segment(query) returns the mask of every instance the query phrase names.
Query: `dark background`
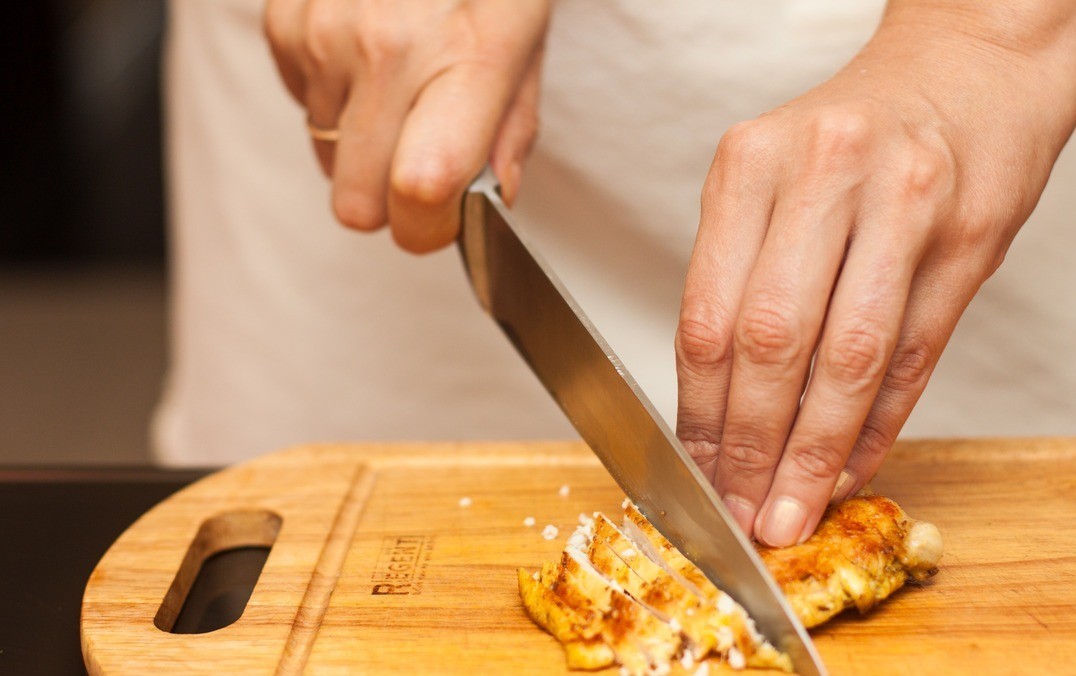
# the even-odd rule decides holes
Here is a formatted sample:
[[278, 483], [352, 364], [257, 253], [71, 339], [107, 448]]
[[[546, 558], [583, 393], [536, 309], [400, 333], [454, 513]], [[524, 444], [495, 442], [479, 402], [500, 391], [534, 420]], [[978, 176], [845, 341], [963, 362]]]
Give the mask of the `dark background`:
[[0, 160], [4, 176], [0, 184], [0, 465], [83, 464], [148, 463], [148, 429], [166, 362], [165, 240], [160, 103], [161, 44], [166, 21], [165, 0], [35, 0], [7, 3], [0, 29]]
[[0, 184], [0, 263], [47, 262], [70, 264], [95, 261], [163, 261], [164, 249], [159, 90], [160, 48], [165, 18], [164, 0], [39, 0], [8, 4], [0, 30], [0, 61], [3, 65], [2, 118], [4, 180]]

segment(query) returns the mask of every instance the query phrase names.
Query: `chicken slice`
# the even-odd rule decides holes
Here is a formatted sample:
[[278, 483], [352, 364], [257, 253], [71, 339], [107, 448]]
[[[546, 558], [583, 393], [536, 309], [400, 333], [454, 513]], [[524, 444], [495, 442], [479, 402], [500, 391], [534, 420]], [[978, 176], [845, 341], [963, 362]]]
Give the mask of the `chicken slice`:
[[600, 634], [600, 624], [591, 613], [582, 613], [556, 594], [547, 586], [523, 569], [518, 569], [519, 587], [524, 606], [534, 622], [545, 629], [564, 645], [568, 668], [573, 669], [598, 670], [612, 665], [616, 662], [614, 652], [604, 641]]
[[[618, 585], [612, 584], [596, 571], [584, 553], [576, 546], [568, 545], [556, 567], [544, 566], [537, 580], [521, 569], [518, 575], [524, 606], [531, 618], [565, 645], [569, 667], [593, 669], [609, 666], [614, 660], [629, 674], [651, 673], [660, 665], [669, 663], [683, 650], [680, 633], [633, 599]], [[598, 641], [605, 647], [604, 652], [598, 645]]]
[[561, 574], [557, 581], [561, 587], [574, 587], [583, 595], [603, 614], [601, 631], [602, 636], [613, 649], [621, 666], [634, 675], [645, 673], [659, 664], [667, 663], [681, 651], [681, 638], [678, 631], [657, 617], [630, 597], [617, 585], [612, 585], [594, 569], [582, 552], [570, 546], [562, 555]]

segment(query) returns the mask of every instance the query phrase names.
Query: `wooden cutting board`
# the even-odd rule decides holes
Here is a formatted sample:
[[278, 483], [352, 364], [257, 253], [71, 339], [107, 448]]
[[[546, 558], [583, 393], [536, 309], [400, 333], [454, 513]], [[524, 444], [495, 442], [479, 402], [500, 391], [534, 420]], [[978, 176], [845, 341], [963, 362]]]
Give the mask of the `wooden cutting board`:
[[[547, 674], [565, 672], [561, 647], [529, 621], [517, 599], [516, 567], [536, 568], [557, 556], [581, 512], [618, 513], [622, 494], [592, 455], [578, 443], [460, 443], [300, 447], [219, 472], [181, 491], [140, 518], [109, 550], [89, 579], [83, 601], [81, 630], [84, 658], [91, 674], [246, 673], [486, 673]], [[925, 588], [906, 588], [865, 618], [847, 615], [814, 632], [815, 640], [832, 674], [1076, 674], [1076, 440], [1040, 440], [907, 442], [895, 449], [874, 486], [897, 501], [914, 517], [938, 524], [947, 545], [939, 574]], [[242, 618], [212, 633], [179, 635], [160, 629], [171, 623], [202, 558], [220, 548], [274, 543]], [[560, 535], [548, 541], [540, 533], [548, 523], [558, 527]]]

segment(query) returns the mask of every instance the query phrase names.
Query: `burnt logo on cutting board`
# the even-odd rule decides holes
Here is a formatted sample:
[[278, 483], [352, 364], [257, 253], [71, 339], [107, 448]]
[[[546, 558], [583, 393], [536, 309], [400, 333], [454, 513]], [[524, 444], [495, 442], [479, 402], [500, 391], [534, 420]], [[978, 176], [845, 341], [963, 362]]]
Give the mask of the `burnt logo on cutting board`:
[[398, 535], [384, 537], [376, 564], [372, 576], [372, 586], [371, 595], [410, 595], [421, 594], [430, 557], [433, 549], [434, 537], [426, 535]]

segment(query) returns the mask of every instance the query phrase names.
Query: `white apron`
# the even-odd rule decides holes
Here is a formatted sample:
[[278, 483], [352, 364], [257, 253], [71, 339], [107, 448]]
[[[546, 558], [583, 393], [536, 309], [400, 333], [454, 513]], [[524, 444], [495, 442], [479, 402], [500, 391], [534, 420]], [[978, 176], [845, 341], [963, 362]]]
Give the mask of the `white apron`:
[[[280, 84], [260, 29], [261, 0], [183, 0], [172, 2], [166, 68], [172, 243], [172, 360], [153, 430], [157, 457], [166, 464], [219, 465], [307, 441], [546, 438], [574, 436], [571, 427], [472, 296], [454, 249], [419, 258], [394, 249], [387, 232], [364, 236], [336, 225], [330, 213], [328, 184], [316, 167], [299, 109]], [[555, 7], [545, 63], [541, 137], [526, 173], [517, 216], [667, 420], [674, 420], [676, 387], [672, 343], [686, 265], [697, 225], [700, 188], [718, 140], [727, 127], [783, 103], [830, 76], [868, 39], [880, 16], [883, 0], [630, 1], [559, 0]], [[1063, 155], [1038, 209], [1015, 243], [1003, 268], [972, 303], [905, 432], [914, 435], [1076, 434], [1076, 306], [1071, 295], [1076, 286], [1076, 157]]]

